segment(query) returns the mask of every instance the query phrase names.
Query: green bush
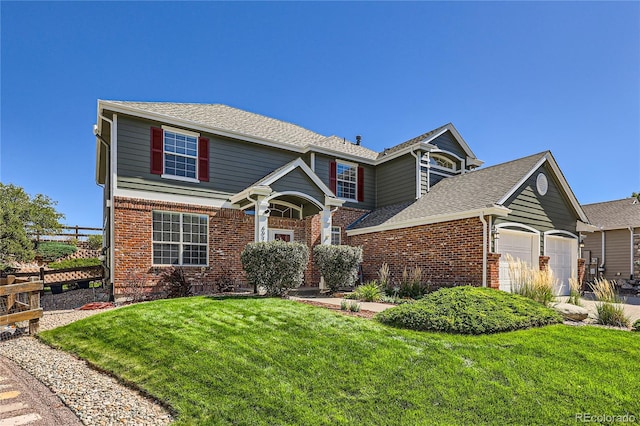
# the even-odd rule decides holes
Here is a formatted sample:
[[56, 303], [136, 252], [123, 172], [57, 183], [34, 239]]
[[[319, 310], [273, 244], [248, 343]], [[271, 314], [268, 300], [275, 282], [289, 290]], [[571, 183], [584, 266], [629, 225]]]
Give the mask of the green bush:
[[103, 240], [103, 236], [99, 234], [94, 234], [96, 235], [90, 235], [87, 240], [88, 245], [91, 250], [98, 250], [102, 248]]
[[379, 302], [382, 297], [382, 292], [379, 285], [377, 281], [373, 280], [363, 285], [358, 286], [350, 296], [350, 298], [367, 302]]
[[40, 242], [36, 249], [36, 254], [41, 257], [46, 262], [52, 262], [72, 254], [79, 250], [75, 246], [70, 244], [59, 242], [52, 242]]
[[633, 331], [640, 332], [640, 318], [633, 323], [632, 328]]
[[314, 248], [313, 254], [315, 263], [323, 277], [328, 288], [333, 292], [337, 291], [341, 287], [352, 287], [357, 278], [359, 264], [362, 262], [362, 248], [343, 245], [319, 245]]
[[52, 269], [63, 269], [81, 267], [95, 266], [99, 266], [103, 263], [97, 258], [79, 258], [77, 259], [71, 259], [49, 263], [48, 266]]
[[553, 310], [522, 296], [491, 289], [466, 286], [444, 288], [429, 294], [415, 303], [399, 305], [377, 314], [376, 319], [385, 324], [401, 328], [424, 331], [435, 331], [465, 334], [483, 334], [522, 329], [562, 322], [562, 317]]
[[268, 295], [285, 295], [289, 289], [296, 288], [302, 284], [305, 270], [309, 257], [309, 251], [306, 245], [299, 243], [289, 243], [281, 241], [250, 243], [246, 245], [241, 255], [242, 264], [247, 276], [248, 282], [252, 285], [265, 288]]

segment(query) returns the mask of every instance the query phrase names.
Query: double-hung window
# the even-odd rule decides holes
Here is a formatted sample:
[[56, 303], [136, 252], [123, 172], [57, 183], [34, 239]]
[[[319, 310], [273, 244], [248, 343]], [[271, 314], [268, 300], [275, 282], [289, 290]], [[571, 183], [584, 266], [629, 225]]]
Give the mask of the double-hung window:
[[163, 178], [195, 182], [209, 181], [209, 139], [202, 136], [198, 133], [166, 126], [151, 128], [151, 173], [159, 175]]
[[331, 229], [331, 245], [340, 245], [341, 243], [341, 228], [337, 226], [332, 226]]
[[198, 144], [197, 137], [165, 130], [163, 139], [164, 159], [164, 175], [168, 175], [193, 179], [197, 179]]
[[341, 162], [337, 162], [336, 169], [336, 193], [337, 197], [349, 200], [356, 200], [357, 192], [357, 166], [350, 164]]
[[208, 264], [207, 258], [208, 248], [208, 217], [204, 215], [198, 215], [181, 213], [153, 211], [153, 264], [157, 265], [204, 266]]

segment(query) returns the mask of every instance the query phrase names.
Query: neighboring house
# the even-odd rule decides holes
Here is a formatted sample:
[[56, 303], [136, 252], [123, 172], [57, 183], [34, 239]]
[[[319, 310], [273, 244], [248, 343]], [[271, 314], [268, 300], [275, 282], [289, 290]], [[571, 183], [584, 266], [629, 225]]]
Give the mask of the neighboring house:
[[[98, 120], [94, 130], [97, 137], [97, 182], [104, 187], [105, 256], [116, 299], [126, 296], [129, 288], [145, 283], [150, 289], [165, 266], [181, 265], [193, 281], [244, 280], [239, 254], [248, 242], [278, 239], [303, 242], [311, 248], [318, 244], [350, 244], [364, 247], [364, 277], [371, 280], [385, 261], [397, 275], [405, 267], [422, 267], [424, 278], [438, 285], [468, 284], [508, 289], [510, 284], [500, 255], [510, 254], [536, 266], [549, 264], [561, 277], [563, 293], [569, 276], [578, 274], [578, 234], [588, 229], [586, 217], [549, 151], [492, 167], [474, 170], [483, 165], [451, 123], [379, 153], [341, 137], [324, 136], [290, 123], [222, 105], [98, 101]], [[319, 286], [320, 276], [310, 260], [305, 275], [306, 286]]]
[[587, 270], [590, 277], [603, 276], [608, 279], [638, 279], [640, 275], [640, 204], [636, 198], [627, 198], [625, 199], [584, 205], [582, 206], [591, 223], [597, 227], [599, 231], [585, 235], [584, 240], [583, 256], [589, 264]]

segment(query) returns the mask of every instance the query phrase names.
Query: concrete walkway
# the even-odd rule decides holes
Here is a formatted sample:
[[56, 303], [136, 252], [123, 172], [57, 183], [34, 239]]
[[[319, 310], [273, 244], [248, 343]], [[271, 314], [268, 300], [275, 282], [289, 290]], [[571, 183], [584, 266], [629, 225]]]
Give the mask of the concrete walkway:
[[[628, 297], [623, 305], [626, 314], [630, 319], [630, 324], [633, 324], [636, 320], [640, 319], [640, 298], [636, 297]], [[329, 297], [291, 297], [292, 300], [306, 300], [338, 306], [340, 306], [343, 299], [341, 298]], [[396, 306], [392, 304], [371, 302], [358, 302], [363, 310], [375, 312], [380, 312], [386, 309]], [[582, 306], [589, 310], [594, 317], [597, 311], [596, 306], [597, 302], [587, 296], [581, 299]], [[568, 298], [559, 298], [558, 301], [564, 301]]]

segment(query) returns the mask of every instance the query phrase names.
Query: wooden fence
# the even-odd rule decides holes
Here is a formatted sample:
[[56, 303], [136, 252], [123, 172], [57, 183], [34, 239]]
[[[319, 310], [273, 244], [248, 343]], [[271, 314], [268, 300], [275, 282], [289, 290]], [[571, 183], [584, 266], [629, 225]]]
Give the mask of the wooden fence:
[[17, 272], [13, 274], [15, 277], [26, 278], [36, 277], [44, 284], [48, 285], [73, 283], [83, 281], [98, 281], [104, 279], [104, 268], [101, 264], [96, 266], [74, 267], [70, 268], [46, 270], [42, 266], [39, 271], [27, 272]]
[[38, 332], [39, 326], [39, 320], [43, 315], [43, 310], [40, 306], [40, 293], [43, 289], [44, 285], [42, 281], [29, 281], [17, 278], [11, 275], [6, 278], [0, 278], [0, 326], [4, 326], [18, 322], [25, 321], [29, 321], [29, 333], [34, 334]]
[[61, 231], [57, 233], [44, 235], [30, 234], [38, 240], [60, 239], [72, 239], [79, 240], [83, 238], [95, 235], [102, 235], [103, 229], [94, 227], [81, 227], [77, 225], [75, 226], [62, 226]]

